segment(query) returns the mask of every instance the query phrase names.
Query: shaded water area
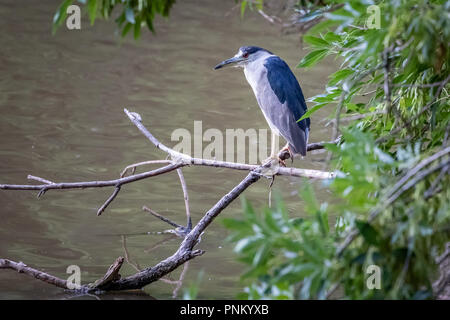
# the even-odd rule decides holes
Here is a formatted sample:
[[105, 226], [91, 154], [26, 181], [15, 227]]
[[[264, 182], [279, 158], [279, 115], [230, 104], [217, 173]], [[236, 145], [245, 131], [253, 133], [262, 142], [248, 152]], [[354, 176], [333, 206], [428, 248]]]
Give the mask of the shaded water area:
[[[334, 67], [333, 62], [323, 63], [311, 70], [293, 69], [305, 54], [296, 35], [285, 36], [256, 13], [247, 13], [242, 21], [238, 10], [230, 11], [235, 1], [182, 0], [175, 5], [168, 20], [156, 19], [156, 36], [145, 31], [138, 43], [131, 39], [119, 39], [114, 22], [97, 21], [93, 27], [83, 18], [81, 31], [71, 31], [61, 28], [55, 36], [51, 36], [51, 20], [60, 1], [44, 1], [30, 6], [27, 1], [6, 0], [0, 3], [0, 73], [0, 183], [28, 184], [27, 175], [31, 174], [57, 182], [115, 179], [127, 164], [153, 159], [163, 159], [166, 155], [155, 149], [127, 118], [123, 111], [124, 107], [139, 113], [149, 130], [164, 143], [173, 146], [170, 135], [176, 128], [185, 128], [192, 132], [194, 121], [202, 121], [203, 129], [216, 128], [224, 132], [228, 128], [269, 128], [241, 71], [237, 69], [211, 70], [215, 64], [233, 55], [241, 45], [257, 45], [268, 49], [286, 60], [299, 80], [306, 98], [320, 93]], [[0, 257], [19, 261], [63, 278], [69, 265], [79, 265], [83, 283], [96, 281], [118, 256], [127, 256], [141, 267], [150, 266], [171, 255], [181, 242], [179, 238], [145, 233], [165, 230], [169, 226], [141, 211], [143, 204], [181, 224], [185, 222], [184, 200], [176, 172], [167, 174], [124, 186], [118, 197], [99, 218], [95, 212], [112, 192], [112, 188], [79, 190], [49, 191], [39, 201], [33, 191], [0, 191]], [[206, 250], [206, 254], [190, 262], [177, 298], [182, 297], [183, 290], [196, 280], [200, 270], [204, 272], [198, 298], [234, 298], [243, 285], [238, 280], [245, 267], [237, 261], [231, 244], [224, 241], [228, 233], [220, 222], [221, 217], [242, 217], [241, 204], [238, 200], [225, 210], [206, 231], [198, 248]], [[245, 172], [203, 167], [191, 167], [182, 169], [188, 185], [193, 222], [197, 222], [210, 207], [245, 176]], [[60, 289], [9, 270], [1, 270], [0, 275], [0, 299], [19, 298], [63, 299], [74, 297]], [[282, 194], [292, 216], [303, 216], [302, 203], [297, 194], [303, 180], [284, 177], [275, 180], [274, 190]], [[143, 289], [148, 296], [123, 294], [108, 296], [115, 298], [172, 298], [176, 284], [159, 281]], [[267, 205], [269, 180], [263, 179], [244, 192], [257, 208]], [[323, 109], [312, 118], [311, 142], [329, 140], [330, 134], [323, 121], [328, 112]], [[297, 167], [322, 169], [324, 153], [294, 160]], [[318, 198], [326, 201], [330, 194], [316, 182]], [[135, 273], [134, 267], [126, 262], [120, 272], [123, 276]], [[168, 277], [173, 280], [178, 279], [182, 270], [182, 266]], [[122, 235], [126, 235], [126, 254]]]

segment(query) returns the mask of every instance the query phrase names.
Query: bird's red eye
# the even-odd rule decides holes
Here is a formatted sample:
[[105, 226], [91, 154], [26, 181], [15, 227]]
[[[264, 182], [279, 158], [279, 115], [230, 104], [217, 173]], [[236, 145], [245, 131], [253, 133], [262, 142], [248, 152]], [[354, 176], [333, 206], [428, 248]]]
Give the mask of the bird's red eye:
[[247, 53], [245, 53], [241, 56], [244, 58], [248, 58], [249, 54]]

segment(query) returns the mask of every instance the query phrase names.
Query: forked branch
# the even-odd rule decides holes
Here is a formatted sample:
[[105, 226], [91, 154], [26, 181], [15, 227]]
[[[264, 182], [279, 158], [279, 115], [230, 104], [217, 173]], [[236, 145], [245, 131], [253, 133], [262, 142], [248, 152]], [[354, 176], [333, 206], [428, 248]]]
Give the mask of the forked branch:
[[[48, 190], [61, 189], [78, 189], [108, 187], [114, 187], [113, 193], [98, 210], [98, 216], [107, 208], [116, 197], [123, 185], [177, 170], [181, 185], [186, 209], [187, 223], [186, 227], [177, 224], [146, 207], [143, 208], [156, 217], [172, 225], [176, 230], [180, 229], [183, 240], [178, 249], [174, 254], [155, 265], [139, 271], [133, 275], [123, 278], [118, 274], [124, 260], [125, 259], [119, 256], [103, 277], [92, 284], [86, 284], [74, 289], [66, 281], [20, 263], [5, 259], [0, 259], [0, 268], [8, 268], [13, 269], [62, 288], [86, 292], [110, 290], [120, 290], [139, 289], [167, 275], [179, 266], [196, 257], [203, 254], [204, 250], [195, 250], [194, 248], [200, 241], [204, 231], [221, 212], [251, 185], [267, 174], [303, 177], [318, 179], [332, 179], [335, 173], [322, 171], [297, 168], [288, 168], [275, 166], [270, 162], [259, 165], [253, 165], [197, 158], [178, 152], [166, 146], [153, 136], [142, 123], [140, 116], [125, 109], [125, 113], [136, 126], [156, 147], [169, 155], [170, 160], [153, 160], [134, 164], [126, 167], [118, 179], [99, 181], [56, 183], [39, 177], [31, 176], [27, 178], [44, 183], [39, 185], [20, 185], [0, 184], [0, 189], [7, 190], [37, 190], [41, 196]], [[191, 217], [187, 187], [181, 168], [188, 165], [220, 167], [248, 171], [247, 176], [229, 192], [222, 197], [212, 208], [208, 210], [196, 225], [192, 227]], [[135, 173], [136, 167], [151, 164], [165, 164], [165, 166], [138, 174]], [[307, 151], [323, 149], [326, 143], [309, 143]], [[289, 155], [279, 154], [286, 159]], [[131, 176], [124, 175], [131, 170]], [[329, 143], [337, 143], [338, 140]]]

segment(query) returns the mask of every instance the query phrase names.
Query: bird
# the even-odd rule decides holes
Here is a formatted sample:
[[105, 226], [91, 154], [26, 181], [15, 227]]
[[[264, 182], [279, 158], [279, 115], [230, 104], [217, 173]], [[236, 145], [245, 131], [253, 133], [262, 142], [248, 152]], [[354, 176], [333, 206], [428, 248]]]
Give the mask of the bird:
[[233, 66], [243, 68], [245, 76], [253, 91], [259, 106], [271, 130], [271, 154], [269, 159], [277, 158], [283, 166], [285, 162], [276, 155], [275, 144], [276, 138], [281, 135], [287, 142], [286, 146], [281, 151], [287, 150], [292, 160], [295, 154], [306, 155], [308, 141], [310, 129], [310, 117], [298, 121], [307, 111], [307, 107], [302, 90], [295, 76], [289, 67], [287, 63], [278, 56], [263, 48], [255, 46], [242, 46], [234, 56], [217, 64], [213, 70], [221, 69], [227, 66]]

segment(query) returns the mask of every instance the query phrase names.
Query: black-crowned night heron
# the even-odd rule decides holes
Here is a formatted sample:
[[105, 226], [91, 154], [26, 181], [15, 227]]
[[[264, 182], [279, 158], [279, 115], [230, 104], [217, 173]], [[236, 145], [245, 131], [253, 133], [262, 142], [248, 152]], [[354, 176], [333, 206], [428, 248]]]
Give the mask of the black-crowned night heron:
[[243, 67], [246, 78], [253, 90], [259, 105], [272, 131], [271, 157], [276, 159], [276, 150], [274, 149], [276, 136], [281, 135], [287, 142], [286, 148], [289, 152], [291, 157], [296, 154], [306, 155], [306, 150], [310, 127], [310, 119], [306, 118], [301, 121], [297, 122], [306, 112], [307, 108], [303, 94], [299, 84], [296, 78], [288, 66], [281, 58], [262, 48], [253, 46], [246, 46], [239, 48], [237, 55], [218, 64], [214, 69], [219, 69], [223, 67], [231, 65]]

